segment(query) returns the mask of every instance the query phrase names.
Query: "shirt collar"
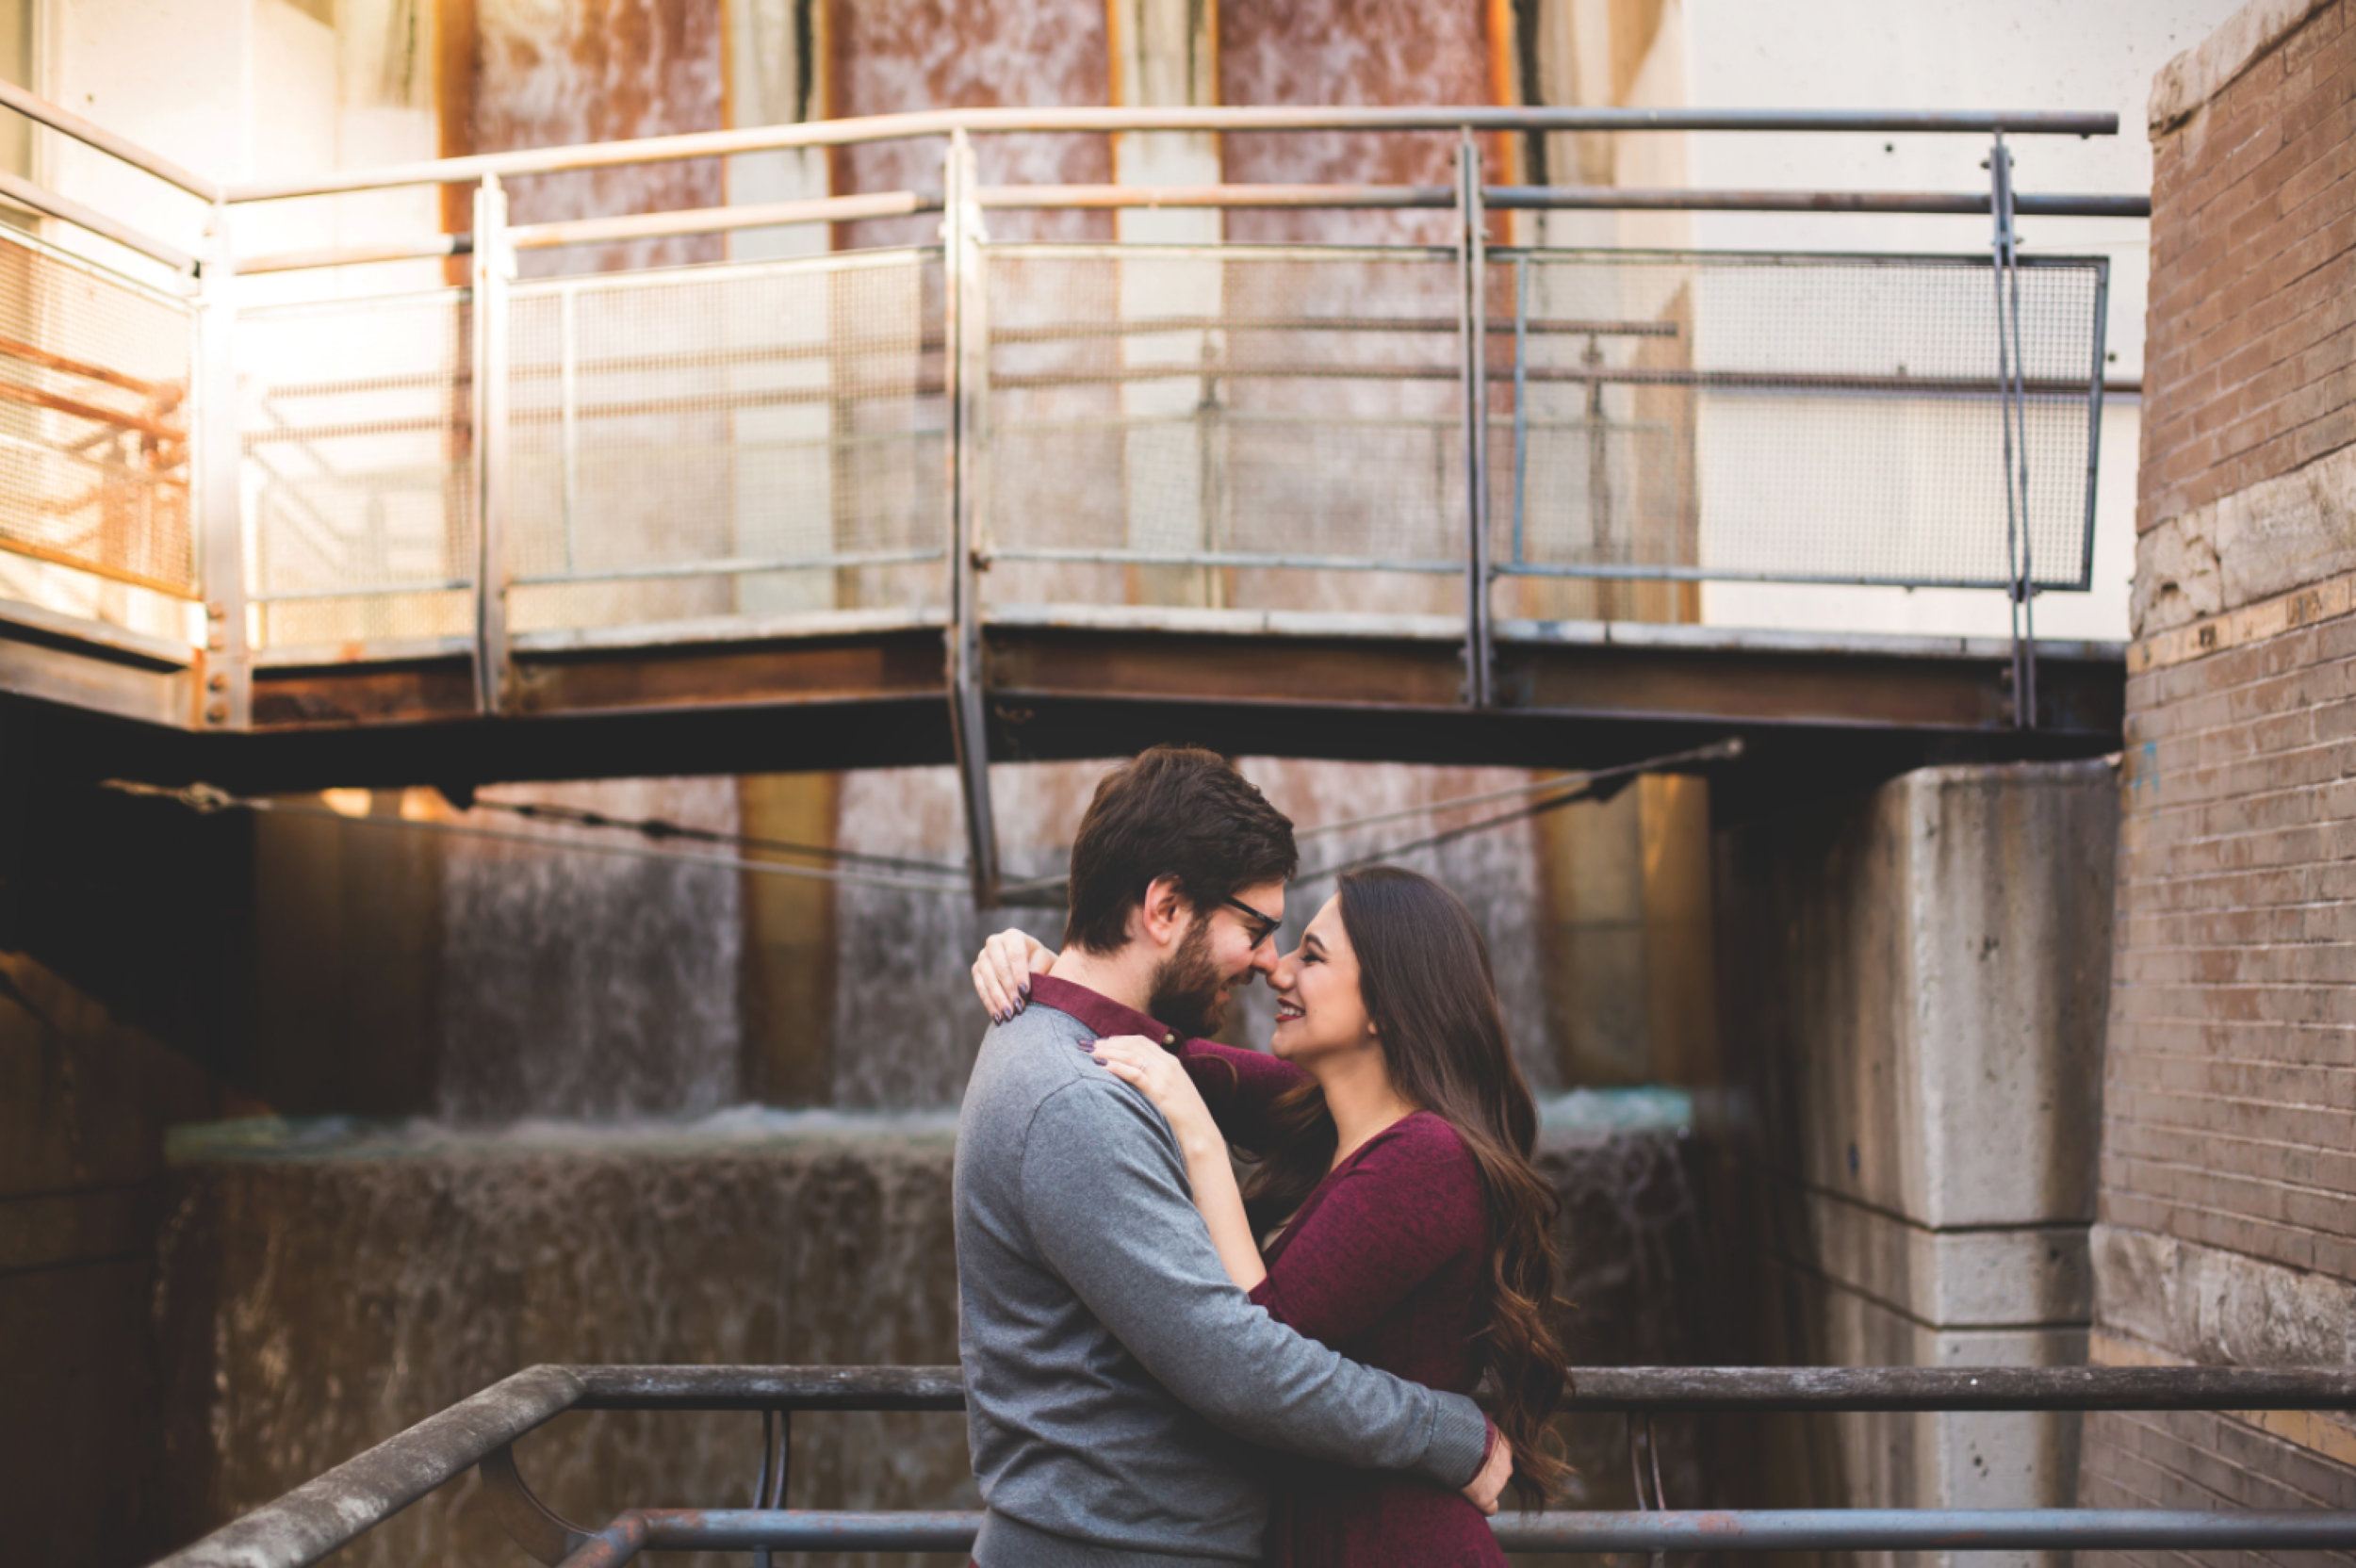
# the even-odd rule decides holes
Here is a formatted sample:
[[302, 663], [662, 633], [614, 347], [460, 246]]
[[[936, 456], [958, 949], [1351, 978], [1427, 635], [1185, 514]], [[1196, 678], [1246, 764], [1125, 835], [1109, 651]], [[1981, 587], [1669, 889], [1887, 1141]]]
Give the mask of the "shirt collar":
[[1181, 1041], [1178, 1033], [1143, 1013], [1114, 1001], [1090, 988], [1043, 973], [1031, 977], [1031, 1000], [1070, 1015], [1102, 1037], [1122, 1035], [1140, 1035], [1159, 1042], [1166, 1049], [1175, 1049]]

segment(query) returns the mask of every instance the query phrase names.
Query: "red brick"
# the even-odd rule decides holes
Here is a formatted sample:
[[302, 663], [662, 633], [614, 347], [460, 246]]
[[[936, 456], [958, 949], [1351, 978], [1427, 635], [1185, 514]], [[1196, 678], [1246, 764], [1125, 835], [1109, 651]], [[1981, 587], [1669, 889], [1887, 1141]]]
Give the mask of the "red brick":
[[[2125, 767], [2099, 1202], [2106, 1221], [2356, 1280], [2356, 617], [2347, 616], [2131, 678]], [[2201, 122], [2154, 147], [2154, 206], [2137, 519], [2145, 529], [2356, 442], [2356, 39], [2337, 0], [2216, 94]], [[2275, 1451], [2229, 1444], [2212, 1417], [2204, 1448], [2167, 1418], [2153, 1418], [2088, 1447], [2087, 1477], [2146, 1500], [2218, 1500], [2243, 1507], [2258, 1493], [2244, 1470]]]

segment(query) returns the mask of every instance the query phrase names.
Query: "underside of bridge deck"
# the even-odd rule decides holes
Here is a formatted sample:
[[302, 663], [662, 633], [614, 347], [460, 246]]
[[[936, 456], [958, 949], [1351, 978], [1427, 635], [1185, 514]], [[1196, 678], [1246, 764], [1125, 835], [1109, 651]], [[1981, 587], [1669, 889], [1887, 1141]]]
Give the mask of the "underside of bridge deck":
[[[2116, 645], [2053, 642], [2039, 645], [2037, 727], [2012, 724], [2010, 645], [1998, 640], [1737, 632], [1693, 626], [1514, 622], [1499, 626], [1491, 709], [1464, 705], [1463, 645], [1442, 618], [1134, 611], [1121, 613], [1010, 612], [985, 624], [983, 669], [991, 760], [1049, 760], [1117, 755], [1160, 740], [1186, 740], [1229, 752], [1365, 760], [1563, 767], [1604, 766], [1742, 735], [1756, 766], [1881, 773], [1928, 761], [2096, 755], [2119, 745], [2123, 665]], [[104, 648], [15, 625], [0, 643], [0, 727], [42, 736], [90, 771], [175, 784], [202, 779], [240, 792], [613, 776], [855, 769], [952, 761], [943, 626], [905, 619], [809, 634], [679, 636], [666, 641], [517, 640], [509, 712], [483, 715], [466, 645], [421, 646], [408, 659], [270, 665], [256, 669], [251, 732], [195, 733], [205, 670], [130, 645]]]

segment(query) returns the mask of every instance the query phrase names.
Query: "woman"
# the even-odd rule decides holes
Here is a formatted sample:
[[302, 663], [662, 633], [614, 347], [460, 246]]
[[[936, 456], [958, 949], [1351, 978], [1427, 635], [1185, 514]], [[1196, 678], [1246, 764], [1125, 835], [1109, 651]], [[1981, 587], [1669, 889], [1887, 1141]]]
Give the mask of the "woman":
[[[1563, 1473], [1546, 1424], [1567, 1386], [1562, 1354], [1545, 1318], [1552, 1299], [1554, 1193], [1530, 1165], [1535, 1106], [1505, 1040], [1487, 947], [1461, 900], [1428, 876], [1382, 866], [1349, 874], [1269, 980], [1279, 999], [1270, 1055], [1190, 1039], [1174, 1054], [1140, 1036], [1099, 1040], [1095, 1056], [1160, 1107], [1180, 1142], [1199, 1208], [1231, 1278], [1276, 1318], [1359, 1362], [1431, 1386], [1468, 1394], [1488, 1376], [1497, 1428], [1513, 1447], [1516, 1489], [1533, 1505]], [[1504, 1563], [1493, 1533], [1472, 1503], [1411, 1478], [1299, 1462], [1278, 1487], [1266, 1541], [1267, 1561], [1285, 1567]], [[1055, 958], [1023, 933], [996, 936], [974, 967], [976, 988], [995, 1014], [1021, 1005], [1018, 976]], [[1229, 1143], [1256, 1157], [1239, 1190]]]

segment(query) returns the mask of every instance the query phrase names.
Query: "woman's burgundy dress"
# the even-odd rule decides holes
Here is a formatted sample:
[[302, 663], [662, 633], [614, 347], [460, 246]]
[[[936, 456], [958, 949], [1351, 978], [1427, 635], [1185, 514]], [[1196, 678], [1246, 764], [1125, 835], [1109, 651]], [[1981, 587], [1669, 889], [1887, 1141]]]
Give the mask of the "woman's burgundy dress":
[[[1475, 1337], [1486, 1322], [1482, 1293], [1487, 1244], [1485, 1207], [1475, 1163], [1454, 1130], [1436, 1115], [1417, 1111], [1367, 1141], [1332, 1170], [1265, 1255], [1269, 1276], [1251, 1295], [1277, 1319], [1354, 1361], [1433, 1388], [1470, 1395], [1480, 1374]], [[1263, 1558], [1273, 1568], [1500, 1568], [1506, 1560], [1486, 1520], [1464, 1497], [1413, 1476], [1352, 1470], [1288, 1458], [1273, 1501]], [[1273, 1099], [1304, 1079], [1300, 1070], [1261, 1053], [1188, 1040], [1179, 1054], [1222, 1131], [1237, 1145], [1254, 1152], [1266, 1147], [1266, 1112]]]

